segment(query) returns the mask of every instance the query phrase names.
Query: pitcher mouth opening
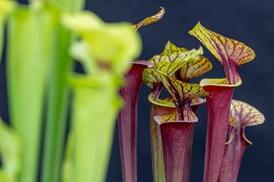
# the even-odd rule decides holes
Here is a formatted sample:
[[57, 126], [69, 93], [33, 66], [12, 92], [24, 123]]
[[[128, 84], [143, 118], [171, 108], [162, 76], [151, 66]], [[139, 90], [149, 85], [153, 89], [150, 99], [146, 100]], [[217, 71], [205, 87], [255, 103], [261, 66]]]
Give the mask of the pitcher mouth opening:
[[[170, 97], [165, 98], [163, 99], [159, 98], [155, 98], [153, 94], [151, 94], [153, 93], [149, 94], [148, 99], [151, 104], [158, 106], [166, 107], [171, 108], [176, 108], [175, 104]], [[204, 98], [198, 97], [200, 98], [196, 98], [191, 100], [191, 104], [189, 105], [193, 106], [197, 106], [205, 103], [206, 101], [206, 99]]]
[[242, 80], [240, 78], [237, 83], [233, 84], [229, 84], [229, 82], [227, 78], [215, 78], [211, 79], [210, 77], [210, 79], [206, 78], [207, 79], [202, 79], [200, 82], [200, 86], [205, 87], [211, 86], [220, 87], [224, 87], [233, 88], [238, 87], [242, 84]]

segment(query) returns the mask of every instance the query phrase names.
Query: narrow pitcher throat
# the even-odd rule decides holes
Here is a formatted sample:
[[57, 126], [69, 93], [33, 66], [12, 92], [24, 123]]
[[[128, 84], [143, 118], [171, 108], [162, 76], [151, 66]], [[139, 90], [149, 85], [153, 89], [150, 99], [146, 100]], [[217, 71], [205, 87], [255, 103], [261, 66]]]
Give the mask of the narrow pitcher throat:
[[190, 100], [186, 102], [178, 103], [174, 103], [172, 99], [170, 98], [165, 99], [155, 98], [155, 94], [150, 94], [148, 98], [153, 107], [157, 109], [162, 111], [162, 113], [158, 113], [153, 117], [157, 117], [156, 121], [158, 121], [158, 124], [169, 123], [196, 123], [198, 120], [197, 115], [196, 117], [195, 113], [197, 109], [201, 104], [205, 103], [205, 99], [201, 98], [198, 98]]
[[176, 104], [177, 116], [177, 118], [179, 121], [188, 123], [197, 122], [198, 120], [197, 116], [196, 116], [191, 107], [191, 100], [187, 100], [187, 101], [180, 102]]
[[238, 65], [232, 61], [228, 60], [229, 61], [225, 61], [223, 65], [224, 67], [225, 74], [229, 84], [233, 85], [238, 83], [240, 80], [241, 79], [239, 75], [238, 69]]

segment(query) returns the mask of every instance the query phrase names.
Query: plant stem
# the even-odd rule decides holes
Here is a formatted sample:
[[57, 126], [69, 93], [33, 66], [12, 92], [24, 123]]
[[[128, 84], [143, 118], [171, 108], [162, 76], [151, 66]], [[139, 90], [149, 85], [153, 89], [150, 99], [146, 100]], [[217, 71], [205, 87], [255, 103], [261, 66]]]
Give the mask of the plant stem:
[[219, 175], [224, 154], [225, 149], [225, 145], [227, 137], [229, 122], [229, 110], [233, 94], [234, 87], [212, 86], [207, 86], [203, 88], [210, 94], [207, 98], [208, 118], [207, 128], [206, 149], [205, 157], [204, 176], [204, 182], [217, 182]]
[[47, 116], [46, 129], [45, 143], [43, 156], [42, 171], [42, 182], [58, 182], [60, 177], [61, 162], [63, 158], [63, 151], [65, 131], [67, 124], [67, 110], [68, 104], [67, 100], [69, 91], [68, 92], [67, 74], [71, 71], [72, 67], [72, 61], [69, 55], [68, 56], [68, 51], [71, 39], [71, 35], [69, 32], [59, 25], [56, 31], [55, 58], [53, 61], [51, 69], [51, 76], [49, 84], [49, 96]]
[[[161, 131], [160, 127], [156, 122], [154, 118], [154, 116], [160, 114], [164, 114], [169, 113], [169, 110], [165, 109], [167, 108], [157, 106], [153, 104], [152, 107], [150, 124], [151, 140], [151, 147], [152, 159], [153, 179], [154, 182], [165, 182], [165, 176], [164, 161], [162, 141]], [[175, 110], [171, 108], [169, 108], [172, 110]]]
[[74, 170], [75, 178], [74, 178], [76, 182], [103, 182], [105, 179], [112, 144], [114, 127], [116, 122], [115, 119], [121, 106], [120, 99], [112, 88], [103, 86], [96, 88], [84, 87], [76, 87], [74, 93], [73, 112], [73, 129], [72, 131], [75, 143], [74, 148], [74, 155], [72, 159], [75, 166]]
[[137, 113], [138, 95], [139, 91], [142, 81], [142, 73], [146, 66], [138, 62], [134, 62], [132, 67], [126, 76], [126, 82], [125, 86], [121, 89], [120, 93], [124, 100], [124, 105], [119, 115], [118, 127], [119, 133], [119, 141], [121, 161], [123, 178], [124, 182], [130, 181], [131, 182], [137, 182]]
[[[72, 39], [72, 34], [67, 30], [59, 23], [56, 27], [55, 34], [54, 58], [52, 60], [51, 70], [49, 84], [47, 119], [46, 125], [45, 142], [44, 150], [43, 154], [42, 173], [42, 182], [58, 182], [60, 178], [61, 163], [63, 158], [63, 151], [65, 132], [67, 125], [68, 94], [69, 94], [67, 78], [67, 75], [71, 72], [73, 63], [69, 53], [70, 44]], [[84, 0], [74, 0], [66, 1], [66, 6], [62, 6], [65, 2], [61, 0], [57, 1], [48, 1], [53, 4], [54, 4], [61, 10], [65, 12], [74, 12], [80, 10], [84, 4]]]
[[[192, 150], [195, 122], [185, 122], [171, 117], [163, 122], [161, 118], [167, 116], [167, 115], [172, 116], [179, 115], [178, 111], [176, 107], [172, 107], [161, 105], [153, 104], [152, 117], [153, 126], [151, 123], [152, 129], [152, 145], [154, 145], [152, 149], [153, 163], [154, 181], [156, 182], [160, 180], [165, 182], [189, 182]], [[201, 102], [198, 102], [191, 106], [192, 111], [196, 112], [200, 104], [204, 101], [201, 98]]]
[[189, 182], [192, 151], [192, 147], [195, 123], [175, 122], [165, 123], [160, 125], [163, 144], [163, 149], [165, 169], [166, 179], [167, 182]]
[[8, 75], [8, 86], [10, 115], [12, 124], [19, 135], [22, 145], [22, 171], [19, 177], [19, 182], [35, 182], [37, 177], [39, 156], [39, 146], [41, 134], [42, 114], [45, 88], [49, 65], [49, 60], [51, 60], [52, 52], [52, 33], [54, 22], [50, 12], [46, 10], [33, 11], [26, 8], [18, 8], [16, 12], [10, 18], [8, 31], [8, 61], [7, 65]]
[[252, 144], [249, 143], [243, 138], [242, 137], [244, 134], [243, 128], [239, 128], [235, 129], [234, 128], [230, 126], [229, 129], [229, 134], [233, 133], [231, 142], [227, 143], [225, 147], [225, 151], [223, 159], [218, 182], [237, 182], [237, 179], [241, 164], [242, 158], [247, 147]]

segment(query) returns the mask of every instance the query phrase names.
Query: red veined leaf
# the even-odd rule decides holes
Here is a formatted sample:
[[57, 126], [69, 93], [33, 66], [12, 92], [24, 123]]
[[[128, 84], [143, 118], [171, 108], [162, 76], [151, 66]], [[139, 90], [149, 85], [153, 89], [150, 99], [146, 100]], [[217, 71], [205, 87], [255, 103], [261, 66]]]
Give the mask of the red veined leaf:
[[221, 62], [224, 67], [227, 78], [228, 79], [230, 84], [234, 84], [237, 83], [240, 77], [237, 68], [237, 66], [251, 61], [255, 58], [255, 54], [253, 50], [249, 47], [243, 43], [233, 39], [228, 38], [212, 31], [207, 29], [199, 23], [196, 24], [196, 25], [193, 29], [189, 31], [189, 33], [201, 41], [216, 58]]

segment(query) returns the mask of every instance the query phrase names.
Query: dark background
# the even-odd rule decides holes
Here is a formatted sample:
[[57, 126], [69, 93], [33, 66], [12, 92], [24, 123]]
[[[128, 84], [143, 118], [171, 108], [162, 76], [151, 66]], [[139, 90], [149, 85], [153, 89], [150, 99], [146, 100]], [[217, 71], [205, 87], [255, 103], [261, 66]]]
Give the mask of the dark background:
[[[266, 120], [264, 125], [256, 127], [248, 128], [246, 134], [253, 144], [246, 152], [243, 159], [238, 182], [273, 182], [274, 174], [274, 126], [272, 122], [273, 118], [274, 100], [274, 0], [268, 0], [192, 0], [88, 0], [86, 8], [95, 12], [107, 22], [126, 21], [135, 23], [145, 17], [153, 14], [158, 11], [161, 5], [166, 9], [165, 17], [158, 23], [142, 29], [140, 31], [143, 41], [143, 51], [139, 59], [147, 59], [160, 52], [163, 48], [166, 42], [169, 40], [180, 46], [188, 48], [197, 48], [201, 44], [194, 38], [186, 33], [199, 21], [206, 27], [229, 37], [242, 41], [254, 49], [256, 53], [256, 60], [240, 67], [240, 74], [243, 80], [243, 85], [236, 89], [234, 98], [245, 101], [255, 106], [264, 113]], [[138, 132], [138, 181], [147, 182], [152, 182], [152, 177], [150, 152], [149, 129], [149, 120], [150, 106], [146, 99], [149, 92], [148, 88], [142, 87], [140, 95], [139, 105]], [[193, 150], [191, 181], [199, 182], [202, 181], [203, 171], [205, 136], [206, 124], [206, 109], [204, 105], [198, 112], [199, 122], [196, 127]], [[110, 182], [122, 182], [117, 132], [116, 131], [114, 140], [107, 181]], [[214, 69], [204, 77], [224, 77], [222, 68], [206, 49], [204, 49], [207, 57], [211, 60], [214, 65]], [[1, 87], [0, 98], [2, 103], [6, 103], [5, 78], [4, 64], [1, 64], [0, 87]], [[5, 120], [8, 116], [6, 107], [0, 106], [0, 113]]]

